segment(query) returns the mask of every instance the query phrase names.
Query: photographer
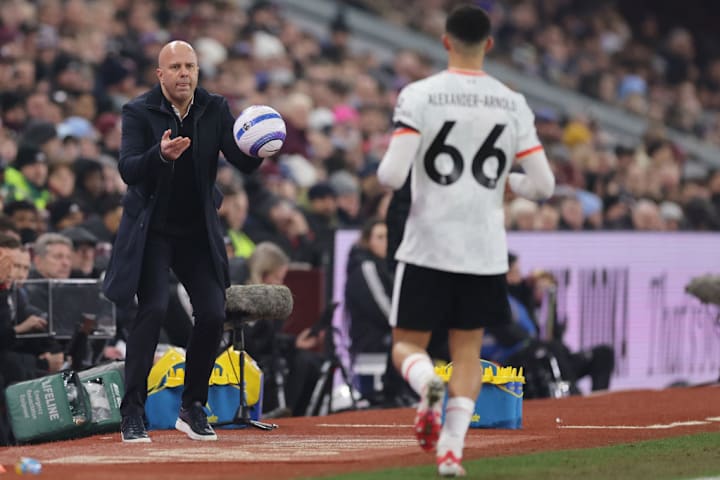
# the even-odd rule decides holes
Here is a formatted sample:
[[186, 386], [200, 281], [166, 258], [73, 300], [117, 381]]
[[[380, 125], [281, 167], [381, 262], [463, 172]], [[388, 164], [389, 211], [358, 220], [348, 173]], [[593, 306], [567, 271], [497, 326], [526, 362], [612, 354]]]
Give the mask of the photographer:
[[[313, 388], [319, 378], [323, 357], [314, 350], [324, 344], [324, 332], [314, 334], [309, 327], [296, 336], [279, 332], [283, 326], [278, 322], [259, 320], [245, 328], [245, 349], [260, 366], [264, 373], [265, 384], [263, 406], [266, 418], [291, 415], [299, 416], [304, 414], [311, 397]], [[279, 285], [283, 284], [290, 262], [286, 254], [276, 245], [270, 242], [261, 242], [256, 247], [248, 262], [250, 273], [249, 284], [262, 284]], [[280, 395], [284, 395], [289, 412], [284, 410], [280, 400]], [[284, 389], [279, 391], [282, 386], [280, 382], [284, 384]]]
[[[481, 354], [483, 358], [505, 365], [516, 367], [523, 367], [526, 373], [526, 398], [552, 396], [551, 383], [560, 380], [568, 383], [570, 394], [580, 394], [576, 381], [586, 376], [591, 376], [593, 391], [608, 389], [614, 365], [614, 352], [611, 346], [599, 345], [587, 350], [571, 352], [562, 339], [563, 330], [561, 325], [555, 325], [552, 338], [541, 338], [538, 320], [534, 314], [542, 305], [543, 299], [556, 288], [556, 280], [550, 272], [541, 271], [527, 277], [522, 276], [517, 255], [510, 253], [507, 278], [512, 320], [510, 324], [488, 329]], [[561, 379], [555, 378], [547, 360], [552, 357], [556, 360]], [[553, 304], [547, 314], [556, 318]]]

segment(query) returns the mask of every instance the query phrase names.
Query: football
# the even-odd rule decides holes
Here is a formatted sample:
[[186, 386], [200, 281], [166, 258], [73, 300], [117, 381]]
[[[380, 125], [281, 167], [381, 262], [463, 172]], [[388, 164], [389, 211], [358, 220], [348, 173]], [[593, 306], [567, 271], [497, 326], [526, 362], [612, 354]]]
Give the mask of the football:
[[271, 156], [280, 150], [286, 137], [286, 128], [285, 123], [280, 114], [274, 108], [264, 105], [254, 105], [243, 110], [234, 123], [233, 132], [235, 141], [241, 151], [250, 156], [262, 158]]

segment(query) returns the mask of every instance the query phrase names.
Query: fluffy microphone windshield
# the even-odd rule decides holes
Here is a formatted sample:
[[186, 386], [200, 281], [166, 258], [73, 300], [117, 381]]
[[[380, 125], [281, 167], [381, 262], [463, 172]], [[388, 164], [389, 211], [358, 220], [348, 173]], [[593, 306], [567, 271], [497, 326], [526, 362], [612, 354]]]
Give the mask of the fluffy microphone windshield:
[[704, 303], [708, 303], [720, 305], [720, 275], [708, 275], [710, 274], [692, 278], [690, 283], [685, 286], [686, 292], [694, 296]]
[[293, 310], [293, 298], [289, 289], [282, 285], [259, 285], [233, 285], [227, 289], [227, 299], [226, 310], [230, 318], [248, 322], [259, 320], [285, 320]]

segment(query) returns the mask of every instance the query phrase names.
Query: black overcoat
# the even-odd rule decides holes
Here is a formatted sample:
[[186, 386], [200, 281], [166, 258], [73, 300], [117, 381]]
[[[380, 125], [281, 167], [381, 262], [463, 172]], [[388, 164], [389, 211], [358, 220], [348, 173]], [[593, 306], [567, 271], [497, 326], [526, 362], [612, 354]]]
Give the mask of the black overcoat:
[[[128, 188], [123, 200], [123, 213], [103, 285], [105, 295], [118, 305], [128, 304], [137, 293], [142, 267], [144, 249], [150, 222], [156, 205], [159, 182], [169, 178], [161, 169], [172, 169], [172, 162], [164, 162], [160, 156], [160, 140], [165, 130], [172, 129], [172, 139], [178, 135], [179, 126], [175, 116], [166, 105], [159, 84], [152, 89], [124, 105], [122, 111], [122, 135], [119, 162], [119, 171]], [[222, 201], [222, 195], [215, 183], [220, 150], [229, 162], [244, 173], [249, 174], [259, 166], [262, 160], [246, 155], [239, 150], [233, 138], [234, 119], [225, 98], [197, 87], [193, 102], [193, 139], [191, 145], [195, 176], [202, 201], [210, 249], [210, 258], [218, 279], [225, 287], [229, 286], [228, 264], [222, 230], [217, 211]]]

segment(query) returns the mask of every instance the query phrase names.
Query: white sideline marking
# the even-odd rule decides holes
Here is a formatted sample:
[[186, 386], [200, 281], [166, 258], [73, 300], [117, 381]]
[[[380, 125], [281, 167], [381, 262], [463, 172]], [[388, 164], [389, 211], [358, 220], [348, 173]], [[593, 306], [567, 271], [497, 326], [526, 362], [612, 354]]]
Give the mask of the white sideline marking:
[[54, 464], [170, 463], [197, 462], [231, 462], [254, 463], [279, 462], [293, 463], [302, 462], [340, 462], [345, 452], [356, 453], [368, 450], [384, 452], [391, 456], [393, 449], [417, 446], [415, 438], [389, 438], [377, 436], [362, 438], [337, 438], [290, 435], [286, 437], [264, 437], [258, 441], [227, 442], [221, 449], [223, 436], [217, 446], [205, 446], [163, 445], [158, 442], [144, 445], [142, 450], [132, 449], [119, 448], [121, 454], [75, 454], [43, 460], [43, 463]]
[[709, 417], [705, 420], [712, 422], [720, 422], [720, 417]]
[[316, 427], [341, 428], [401, 428], [412, 427], [412, 425], [408, 424], [317, 424]]
[[631, 430], [642, 430], [646, 429], [650, 430], [661, 429], [669, 429], [678, 427], [682, 427], [706, 425], [710, 423], [709, 421], [687, 421], [685, 422], [674, 422], [667, 424], [656, 424], [644, 426], [622, 425], [567, 425], [557, 426], [561, 429], [608, 429]]

